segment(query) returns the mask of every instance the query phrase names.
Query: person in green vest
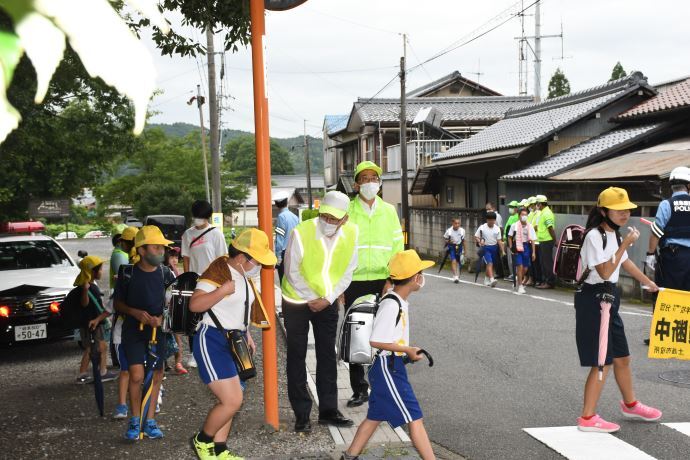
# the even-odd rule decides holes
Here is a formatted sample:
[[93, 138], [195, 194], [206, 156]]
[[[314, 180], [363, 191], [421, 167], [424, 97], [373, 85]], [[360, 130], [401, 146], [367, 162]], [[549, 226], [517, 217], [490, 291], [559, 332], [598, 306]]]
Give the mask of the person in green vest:
[[542, 280], [543, 282], [535, 287], [542, 289], [553, 289], [555, 286], [555, 275], [553, 270], [554, 260], [554, 247], [556, 238], [555, 227], [555, 217], [552, 211], [548, 205], [547, 197], [539, 194], [536, 198], [536, 203], [539, 214], [537, 225], [537, 239], [539, 243], [539, 254], [541, 266]]
[[[362, 161], [355, 169], [355, 183], [354, 187], [358, 194], [350, 203], [348, 213], [350, 221], [359, 227], [358, 257], [359, 263], [354, 273], [352, 282], [345, 292], [344, 303], [347, 308], [359, 297], [371, 294], [383, 295], [388, 289], [387, 280], [389, 276], [389, 262], [393, 256], [404, 249], [403, 234], [396, 208], [378, 196], [381, 185], [382, 168], [370, 161]], [[350, 364], [350, 382], [353, 394], [347, 404], [348, 407], [358, 407], [369, 400], [369, 385], [365, 377], [365, 369], [363, 365]]]
[[312, 402], [307, 386], [307, 377], [305, 363], [308, 344], [309, 324], [313, 327], [317, 365], [316, 376], [316, 385], [319, 402], [319, 423], [343, 427], [352, 426], [352, 420], [345, 418], [338, 409], [337, 362], [335, 347], [339, 314], [338, 300], [350, 284], [358, 261], [358, 227], [348, 220], [349, 197], [341, 192], [331, 191], [326, 194], [319, 208], [319, 216], [300, 223], [292, 231], [284, 256], [284, 276], [282, 282], [282, 308], [287, 337], [287, 370], [288, 396], [296, 418], [295, 432], [311, 432], [310, 417]]
[[[507, 240], [508, 233], [512, 225], [519, 220], [519, 212], [518, 212], [519, 205], [518, 201], [514, 200], [508, 204], [509, 212], [509, 216], [504, 227], [503, 235]], [[510, 263], [511, 274], [508, 278], [509, 281], [513, 281], [513, 277], [515, 276], [515, 270], [514, 266], [513, 255], [510, 248], [510, 244], [506, 246], [506, 251], [508, 254], [508, 259]]]

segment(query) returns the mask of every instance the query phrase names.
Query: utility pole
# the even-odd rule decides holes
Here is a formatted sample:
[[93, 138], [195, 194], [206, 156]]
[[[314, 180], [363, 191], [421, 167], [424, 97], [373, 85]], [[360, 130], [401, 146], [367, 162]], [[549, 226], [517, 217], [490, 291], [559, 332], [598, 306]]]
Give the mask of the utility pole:
[[[206, 200], [210, 202], [210, 192], [208, 172], [207, 152], [206, 145], [205, 136], [206, 138], [203, 116], [203, 112], [202, 105], [204, 104], [205, 98], [201, 94], [200, 83], [197, 86], [197, 94], [196, 98], [197, 106], [199, 111], [200, 123], [200, 131], [202, 151], [203, 160], [204, 168], [204, 172], [206, 195]], [[192, 104], [190, 100], [188, 104]]]
[[534, 90], [535, 102], [541, 102], [541, 34], [540, 11], [540, 0], [537, 0], [535, 7], [535, 36], [534, 41], [535, 45], [534, 50], [535, 57], [534, 64], [535, 73], [534, 80]]
[[206, 30], [207, 48], [208, 70], [209, 105], [210, 127], [210, 141], [212, 176], [212, 189], [211, 202], [214, 212], [222, 212], [221, 201], [220, 162], [219, 147], [219, 134], [218, 103], [216, 89], [216, 70], [215, 65], [214, 36], [210, 25]]
[[312, 207], [313, 202], [312, 197], [311, 178], [311, 174], [309, 152], [308, 141], [306, 131], [306, 120], [304, 120], [304, 150], [306, 165], [306, 177], [307, 181], [308, 201], [308, 206], [311, 211]]
[[400, 143], [401, 165], [401, 210], [403, 223], [404, 241], [405, 247], [407, 247], [409, 235], [409, 220], [408, 197], [408, 167], [407, 163], [406, 112], [406, 34], [403, 34], [403, 55], [400, 60], [401, 105], [400, 112]]

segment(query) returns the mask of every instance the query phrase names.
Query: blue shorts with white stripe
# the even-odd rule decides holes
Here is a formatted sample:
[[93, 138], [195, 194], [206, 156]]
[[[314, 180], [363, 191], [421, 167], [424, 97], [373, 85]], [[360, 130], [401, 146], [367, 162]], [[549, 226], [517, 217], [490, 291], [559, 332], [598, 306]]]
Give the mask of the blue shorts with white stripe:
[[214, 327], [202, 324], [196, 334], [193, 341], [193, 354], [198, 366], [198, 371], [203, 382], [207, 385], [213, 381], [232, 378], [238, 375], [236, 367], [224, 332]]
[[401, 426], [422, 418], [422, 412], [407, 376], [405, 365], [401, 356], [378, 356], [370, 368], [368, 376], [371, 388], [367, 418], [374, 421], [386, 421], [394, 428]]

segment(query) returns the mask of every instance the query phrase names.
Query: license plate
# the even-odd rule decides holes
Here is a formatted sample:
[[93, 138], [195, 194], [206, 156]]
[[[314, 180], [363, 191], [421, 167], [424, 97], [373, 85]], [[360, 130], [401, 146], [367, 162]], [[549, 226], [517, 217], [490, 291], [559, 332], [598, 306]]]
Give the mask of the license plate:
[[15, 341], [20, 341], [41, 339], [45, 339], [47, 336], [47, 323], [40, 323], [42, 324], [23, 325], [15, 326]]

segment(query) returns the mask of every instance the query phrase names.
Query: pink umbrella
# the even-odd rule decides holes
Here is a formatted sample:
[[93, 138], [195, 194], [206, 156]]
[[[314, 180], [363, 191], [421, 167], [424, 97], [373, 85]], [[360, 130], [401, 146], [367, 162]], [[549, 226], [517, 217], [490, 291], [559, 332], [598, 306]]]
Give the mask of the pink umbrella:
[[603, 372], [607, 355], [609, 327], [610, 315], [610, 311], [612, 304], [615, 299], [614, 295], [607, 293], [603, 293], [600, 298], [601, 316], [599, 336], [598, 370], [599, 368], [598, 377], [599, 381], [603, 381]]

